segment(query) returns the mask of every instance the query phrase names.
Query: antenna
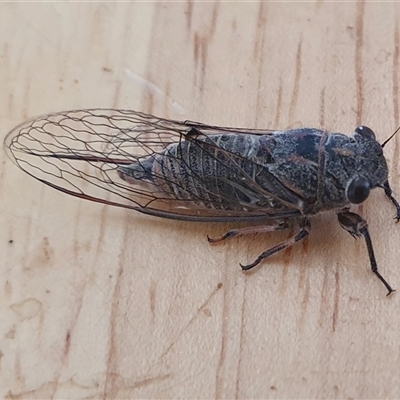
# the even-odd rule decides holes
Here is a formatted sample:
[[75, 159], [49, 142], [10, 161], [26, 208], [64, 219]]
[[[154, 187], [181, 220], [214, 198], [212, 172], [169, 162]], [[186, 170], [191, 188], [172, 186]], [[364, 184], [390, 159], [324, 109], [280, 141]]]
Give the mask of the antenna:
[[397, 133], [400, 129], [400, 125], [395, 131], [389, 138], [385, 140], [383, 144], [381, 146], [383, 149], [384, 147]]

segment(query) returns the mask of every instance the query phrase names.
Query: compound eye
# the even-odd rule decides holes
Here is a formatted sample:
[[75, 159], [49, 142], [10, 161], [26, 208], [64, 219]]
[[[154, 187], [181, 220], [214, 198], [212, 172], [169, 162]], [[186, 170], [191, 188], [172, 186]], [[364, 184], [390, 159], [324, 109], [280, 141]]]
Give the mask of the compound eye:
[[355, 129], [355, 133], [359, 134], [367, 139], [376, 140], [376, 138], [375, 133], [368, 127], [364, 126], [360, 126]]
[[346, 189], [346, 196], [349, 201], [354, 204], [359, 204], [365, 201], [368, 197], [370, 193], [370, 183], [365, 177], [356, 176], [351, 180]]

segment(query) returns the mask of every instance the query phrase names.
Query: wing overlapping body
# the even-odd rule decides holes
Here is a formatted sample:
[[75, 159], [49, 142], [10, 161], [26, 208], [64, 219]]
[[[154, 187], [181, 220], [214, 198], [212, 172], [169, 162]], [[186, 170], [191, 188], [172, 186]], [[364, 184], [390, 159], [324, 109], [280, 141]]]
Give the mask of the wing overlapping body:
[[287, 189], [268, 169], [268, 164], [274, 163], [271, 149], [274, 145], [274, 131], [216, 127], [188, 121], [182, 122], [164, 119], [133, 111], [108, 109], [92, 109], [71, 111], [45, 115], [23, 123], [8, 134], [5, 140], [5, 146], [14, 162], [24, 171], [45, 184], [74, 196], [102, 203], [136, 210], [143, 213], [167, 218], [197, 221], [248, 221], [296, 217], [302, 215], [297, 206], [298, 196]]

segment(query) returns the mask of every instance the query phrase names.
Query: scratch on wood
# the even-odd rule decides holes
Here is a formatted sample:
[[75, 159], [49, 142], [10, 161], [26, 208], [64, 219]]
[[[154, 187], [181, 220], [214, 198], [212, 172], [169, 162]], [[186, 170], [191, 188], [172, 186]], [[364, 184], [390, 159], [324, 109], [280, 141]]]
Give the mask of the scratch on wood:
[[395, 124], [398, 125], [399, 123], [399, 86], [398, 79], [399, 57], [399, 48], [400, 44], [399, 35], [399, 26], [397, 18], [395, 21], [394, 44], [393, 68], [393, 96], [394, 114]]
[[[221, 330], [222, 336], [221, 346], [219, 354], [218, 365], [216, 377], [216, 385], [215, 398], [222, 398], [224, 393], [223, 392], [224, 381], [221, 373], [226, 357], [227, 352], [226, 347], [226, 342], [228, 338], [227, 329], [227, 316], [229, 316], [229, 309], [228, 292], [224, 291], [223, 301], [222, 322]], [[242, 302], [242, 307], [241, 311], [242, 315], [242, 319], [241, 330], [243, 329], [243, 304]], [[245, 297], [243, 295], [243, 300], [244, 302]], [[242, 336], [242, 330], [241, 332], [241, 338]]]
[[192, 29], [191, 28], [192, 21], [193, 9], [193, 0], [188, 0], [186, 4], [187, 4], [187, 12], [186, 10], [187, 22], [188, 30]]
[[55, 390], [57, 389], [56, 384], [52, 381], [46, 382], [38, 387], [32, 390], [19, 392], [15, 393], [16, 392], [9, 391], [4, 399], [10, 400], [21, 399], [38, 399], [43, 398], [50, 399], [54, 399]]
[[325, 88], [326, 90], [325, 86], [321, 91], [320, 96], [320, 126], [323, 127], [325, 126]]
[[282, 93], [283, 89], [282, 84], [282, 77], [281, 75], [279, 86], [277, 100], [277, 105], [276, 112], [273, 125], [277, 130], [280, 122], [280, 117], [281, 113], [280, 112], [282, 104]]
[[303, 320], [304, 317], [307, 309], [307, 307], [310, 302], [310, 281], [307, 279], [305, 282], [305, 289], [302, 304], [301, 302], [301, 307], [303, 311], [301, 319]]
[[[210, 295], [206, 301], [202, 304], [198, 311], [198, 313], [199, 313], [205, 310], [211, 299], [222, 287], [223, 285], [222, 283], [218, 283], [217, 287], [216, 288]], [[209, 313], [211, 312], [207, 309]], [[207, 315], [207, 312], [206, 313]]]
[[65, 339], [64, 353], [64, 357], [66, 357], [68, 354], [70, 349], [71, 339], [71, 333], [68, 329]]
[[336, 330], [338, 318], [339, 311], [339, 307], [340, 287], [340, 280], [339, 265], [338, 263], [336, 268], [335, 275], [335, 284], [334, 303], [334, 307], [332, 317], [332, 331], [335, 332]]
[[329, 287], [328, 282], [329, 282], [327, 269], [325, 266], [324, 270], [324, 274], [321, 293], [321, 299], [319, 313], [318, 323], [321, 328], [325, 325], [324, 321], [327, 314], [326, 311], [328, 308], [328, 302], [327, 295]]
[[[282, 272], [282, 282], [280, 290], [282, 296], [286, 292], [288, 271], [291, 264], [291, 258], [293, 249], [292, 245], [284, 251], [282, 259], [283, 263]], [[288, 237], [289, 237], [294, 235], [294, 231], [292, 227], [289, 232]]]
[[261, 91], [260, 90], [262, 77], [264, 76], [264, 50], [263, 52], [265, 42], [266, 12], [265, 3], [261, 1], [259, 8], [257, 27], [257, 32], [255, 45], [254, 50], [254, 60], [259, 62], [257, 91], [256, 108], [255, 125], [258, 126], [258, 117], [260, 114], [260, 106], [261, 100], [260, 95]]
[[[308, 305], [310, 301], [310, 290], [309, 273], [309, 269], [304, 266], [300, 269], [299, 286], [298, 284], [299, 291], [304, 290], [303, 298], [301, 306], [302, 311], [300, 321], [300, 329], [302, 329], [304, 325], [305, 318]], [[303, 255], [307, 256], [308, 252], [309, 244], [308, 237], [302, 243], [302, 250]]]
[[219, 283], [215, 289], [213, 291], [198, 309], [196, 313], [194, 315], [183, 328], [176, 336], [171, 342], [164, 352], [160, 355], [159, 360], [161, 360], [170, 350], [177, 342], [178, 340], [183, 334], [191, 325], [198, 317], [199, 315], [203, 314], [202, 310], [208, 305], [211, 300], [215, 295], [222, 287], [222, 283]]
[[302, 276], [304, 277], [300, 279], [304, 282], [301, 288], [305, 288], [303, 297], [301, 305], [301, 312], [300, 321], [299, 325], [300, 331], [303, 331], [304, 323], [306, 315], [307, 308], [310, 302], [310, 284], [309, 279], [305, 280], [306, 274], [308, 275], [308, 271], [306, 271], [306, 268], [303, 268], [301, 272], [301, 278]]
[[156, 300], [157, 284], [153, 279], [150, 285], [149, 298], [150, 307], [153, 319], [155, 318], [155, 308]]
[[363, 111], [363, 81], [362, 58], [363, 37], [364, 33], [364, 15], [365, 5], [364, 1], [357, 3], [356, 28], [356, 38], [355, 61], [355, 69], [357, 89], [357, 125], [360, 125], [362, 123]]
[[117, 107], [119, 101], [120, 95], [121, 84], [121, 81], [117, 81], [114, 95], [113, 106], [114, 108], [118, 108]]
[[263, 47], [265, 39], [266, 15], [266, 6], [264, 2], [261, 2], [259, 6], [257, 25], [257, 31], [255, 40], [253, 56], [255, 61], [258, 61], [259, 54], [263, 55], [262, 54]]
[[12, 285], [10, 281], [8, 280], [6, 280], [4, 290], [4, 294], [6, 295], [7, 299], [10, 299], [12, 295], [13, 291], [12, 290]]
[[[400, 44], [399, 31], [399, 26], [397, 14], [395, 14], [395, 20], [394, 43], [393, 68], [393, 85], [393, 98], [394, 116], [395, 126], [398, 127], [399, 125], [399, 77], [398, 70], [400, 66], [400, 55], [399, 48]], [[392, 158], [394, 172], [399, 170], [399, 157], [395, 156]], [[398, 153], [398, 142], [396, 139], [394, 142], [394, 154], [397, 155]]]
[[298, 45], [296, 59], [296, 68], [294, 85], [293, 89], [292, 98], [290, 105], [289, 112], [289, 120], [293, 120], [294, 116], [294, 112], [297, 105], [299, 93], [299, 85], [301, 76], [302, 54], [302, 37]]
[[[116, 338], [116, 334], [115, 327], [116, 327], [119, 304], [121, 289], [121, 276], [123, 271], [122, 262], [120, 259], [120, 267], [118, 271], [118, 274], [112, 300], [112, 306], [110, 320], [110, 336], [109, 351], [105, 376], [104, 397], [105, 399], [110, 398], [114, 398], [115, 392], [114, 394], [116, 379], [117, 381], [117, 374], [114, 373], [114, 370], [118, 368], [113, 364], [118, 362], [117, 351]], [[127, 239], [127, 235], [125, 233], [124, 241], [128, 240]]]
[[154, 377], [146, 378], [136, 382], [136, 383], [128, 388], [132, 389], [136, 389], [148, 386], [153, 384], [158, 383], [167, 379], [171, 378], [172, 374], [165, 374], [163, 375], [156, 376]]
[[46, 237], [44, 237], [42, 243], [43, 252], [45, 257], [45, 260], [49, 262], [53, 255], [53, 252], [51, 248], [50, 249], [49, 239]]
[[196, 32], [194, 36], [194, 48], [193, 46], [194, 52], [194, 60], [196, 67], [199, 61], [200, 47], [200, 37], [197, 32]]
[[15, 354], [14, 373], [15, 379], [21, 388], [25, 386], [25, 378], [22, 374], [21, 363], [20, 354], [19, 352]]
[[[212, 14], [211, 24], [210, 28], [208, 32], [202, 35], [195, 31], [194, 40], [194, 59], [196, 68], [195, 69], [195, 76], [194, 85], [199, 87], [200, 92], [202, 92], [204, 88], [205, 76], [208, 57], [208, 46], [212, 39], [215, 33], [219, 8], [219, 4], [215, 2]], [[200, 76], [198, 80], [198, 69], [200, 69]]]
[[241, 368], [241, 361], [243, 352], [244, 324], [245, 307], [246, 295], [246, 291], [247, 287], [246, 283], [247, 281], [245, 279], [244, 283], [245, 287], [244, 285], [243, 299], [240, 311], [241, 313], [241, 324], [240, 335], [239, 354], [237, 368], [237, 375], [235, 393], [235, 397], [237, 400], [240, 396], [239, 397], [240, 390], [239, 386], [241, 374], [240, 372]]
[[[196, 68], [195, 69], [195, 86], [197, 86], [197, 81], [199, 80], [198, 87], [199, 85], [200, 92], [202, 92], [204, 88], [205, 75], [206, 69], [208, 49], [208, 42], [206, 37], [201, 37], [196, 31], [194, 39], [194, 56]], [[197, 70], [199, 69], [198, 64], [200, 64], [200, 79], [197, 78], [198, 74]]]
[[31, 83], [30, 79], [31, 75], [28, 75], [24, 87], [24, 98], [21, 104], [25, 108], [22, 110], [22, 114], [25, 120], [26, 119], [27, 119], [29, 114], [27, 111], [28, 104], [30, 104], [30, 95]]
[[210, 38], [212, 38], [214, 36], [216, 28], [217, 22], [218, 13], [219, 9], [219, 3], [215, 1], [214, 5], [212, 17], [212, 21], [210, 33]]

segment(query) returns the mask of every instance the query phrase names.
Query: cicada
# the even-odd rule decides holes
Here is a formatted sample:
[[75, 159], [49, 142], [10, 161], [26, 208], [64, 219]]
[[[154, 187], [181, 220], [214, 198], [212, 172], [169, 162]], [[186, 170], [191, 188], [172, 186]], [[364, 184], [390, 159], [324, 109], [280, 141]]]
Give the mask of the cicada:
[[211, 222], [247, 222], [259, 225], [235, 229], [218, 238], [207, 238], [211, 242], [218, 242], [234, 236], [286, 229], [293, 220], [299, 227], [295, 235], [264, 252], [250, 265], [241, 265], [243, 270], [249, 270], [271, 255], [287, 248], [307, 237], [310, 231], [310, 217], [321, 212], [331, 210], [336, 212], [340, 226], [355, 237], [365, 237], [371, 268], [390, 293], [394, 291], [378, 270], [367, 223], [361, 216], [350, 210], [350, 205], [364, 203], [373, 188], [381, 188], [396, 208], [396, 220], [400, 220], [400, 206], [393, 196], [388, 180], [388, 168], [383, 152], [385, 143], [381, 145], [370, 128], [363, 126], [357, 127], [351, 136], [312, 128], [293, 129], [282, 131], [217, 127], [189, 121], [182, 122], [160, 118], [135, 111], [108, 109], [90, 109], [54, 113], [31, 119], [12, 130], [5, 139], [5, 147], [10, 157], [22, 170], [45, 184], [70, 195], [101, 203], [135, 210], [148, 215], [186, 221]]

